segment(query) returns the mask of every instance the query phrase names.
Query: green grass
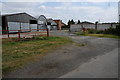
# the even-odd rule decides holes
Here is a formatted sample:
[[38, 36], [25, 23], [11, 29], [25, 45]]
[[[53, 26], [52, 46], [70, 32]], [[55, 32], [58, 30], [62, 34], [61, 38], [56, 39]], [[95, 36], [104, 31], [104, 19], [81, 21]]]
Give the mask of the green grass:
[[120, 39], [120, 36], [107, 34], [92, 34], [86, 33], [76, 32], [75, 34], [83, 36], [89, 36], [98, 37], [109, 38]]
[[41, 57], [39, 56], [44, 56], [46, 52], [47, 53], [51, 51], [52, 51], [60, 46], [64, 45], [65, 44], [73, 42], [68, 38], [60, 37], [43, 37], [41, 40], [41, 38], [36, 40], [24, 41], [18, 41], [16, 42], [12, 41], [10, 42], [6, 40], [8, 39], [3, 40], [2, 47], [2, 66], [3, 74], [5, 74], [12, 71], [17, 69], [21, 67], [25, 64], [31, 61], [39, 60], [37, 59]]
[[109, 38], [120, 39], [120, 36], [113, 35], [105, 34], [88, 34], [88, 36], [89, 36], [102, 37]]
[[85, 44], [75, 44], [80, 47], [85, 46]]

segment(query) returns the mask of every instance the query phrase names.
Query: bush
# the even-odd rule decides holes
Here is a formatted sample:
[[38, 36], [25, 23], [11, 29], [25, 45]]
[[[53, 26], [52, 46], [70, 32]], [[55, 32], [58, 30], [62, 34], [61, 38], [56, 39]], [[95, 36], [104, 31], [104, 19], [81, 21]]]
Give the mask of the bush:
[[90, 34], [96, 33], [96, 30], [94, 29], [88, 29], [88, 33], [92, 33]]
[[96, 31], [96, 34], [103, 34], [105, 32], [103, 30], [100, 30]]
[[118, 36], [120, 36], [120, 24], [116, 26], [116, 30], [115, 31]]
[[105, 30], [104, 33], [105, 34], [112, 34], [120, 36], [120, 24], [115, 27], [117, 28], [113, 28], [111, 26], [110, 28]]

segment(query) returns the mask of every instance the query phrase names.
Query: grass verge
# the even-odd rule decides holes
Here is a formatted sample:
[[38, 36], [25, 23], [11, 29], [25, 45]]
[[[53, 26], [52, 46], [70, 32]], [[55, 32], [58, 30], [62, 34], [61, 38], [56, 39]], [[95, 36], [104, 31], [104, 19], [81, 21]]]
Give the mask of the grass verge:
[[83, 36], [87, 36], [100, 37], [109, 38], [120, 39], [120, 36], [107, 34], [92, 34], [84, 33], [76, 32], [75, 34]]
[[7, 73], [17, 69], [21, 67], [25, 64], [31, 61], [37, 60], [40, 56], [44, 56], [45, 54], [46, 53], [51, 51], [57, 48], [58, 47], [68, 43], [69, 43], [73, 42], [68, 38], [60, 37], [46, 37], [44, 38], [35, 40], [25, 41], [20, 41], [14, 42], [16, 41], [7, 42], [6, 38], [4, 41], [3, 39], [2, 48], [2, 67], [3, 75]]

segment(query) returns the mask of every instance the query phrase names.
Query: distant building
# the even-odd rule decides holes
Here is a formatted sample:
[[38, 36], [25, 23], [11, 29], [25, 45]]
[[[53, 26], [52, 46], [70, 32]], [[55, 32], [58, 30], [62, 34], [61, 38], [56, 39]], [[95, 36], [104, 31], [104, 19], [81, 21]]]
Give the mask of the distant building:
[[88, 29], [89, 28], [94, 29], [95, 27], [94, 23], [92, 23], [87, 21], [83, 21], [85, 22], [81, 22], [80, 24], [71, 24], [70, 27], [70, 31], [74, 32], [78, 31], [82, 31], [84, 27], [85, 28]]
[[55, 21], [54, 22], [52, 18], [48, 18], [50, 19], [47, 19], [47, 28], [50, 30], [57, 30], [57, 23]]
[[86, 21], [80, 23], [83, 29], [84, 28], [90, 28], [94, 29], [95, 27], [94, 23]]
[[57, 29], [60, 30], [61, 30], [61, 28], [64, 24], [63, 25], [62, 20], [54, 20], [57, 24]]
[[119, 24], [117, 23], [98, 23], [97, 26], [97, 30], [104, 30], [110, 28], [110, 27], [115, 28], [117, 28], [115, 27]]
[[82, 31], [82, 25], [80, 24], [71, 24], [70, 27], [70, 31], [73, 32]]
[[[2, 30], [7, 30], [10, 32], [8, 33], [14, 32], [18, 32], [19, 29], [21, 32], [31, 31], [29, 30], [33, 29], [37, 29], [37, 19], [26, 13], [16, 13], [18, 14], [14, 14], [2, 15]], [[3, 33], [6, 33], [6, 31], [3, 31]]]
[[[87, 22], [83, 22], [79, 24], [74, 24], [70, 25], [70, 31], [74, 32], [77, 31], [81, 31], [83, 28], [88, 29], [95, 29], [95, 24], [93, 23]], [[117, 24], [118, 26], [118, 23], [117, 23], [98, 23], [97, 26], [97, 30], [104, 30], [110, 28], [110, 27], [115, 28]]]

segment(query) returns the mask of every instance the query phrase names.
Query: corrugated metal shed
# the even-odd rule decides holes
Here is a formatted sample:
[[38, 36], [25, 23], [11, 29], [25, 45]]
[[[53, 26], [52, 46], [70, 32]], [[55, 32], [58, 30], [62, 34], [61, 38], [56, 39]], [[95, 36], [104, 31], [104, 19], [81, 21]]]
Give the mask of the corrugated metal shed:
[[48, 18], [47, 21], [47, 26], [49, 30], [57, 30], [57, 23], [55, 21], [54, 22], [52, 18]]
[[[34, 27], [30, 27], [33, 25], [31, 24], [37, 24], [37, 19], [26, 13], [17, 13], [15, 14], [2, 15], [2, 29], [5, 30], [9, 30], [9, 34], [11, 32], [18, 32], [18, 30], [21, 30], [22, 32], [29, 31], [31, 31], [29, 30]], [[35, 28], [37, 29], [36, 25]], [[3, 33], [5, 33], [4, 30]]]

